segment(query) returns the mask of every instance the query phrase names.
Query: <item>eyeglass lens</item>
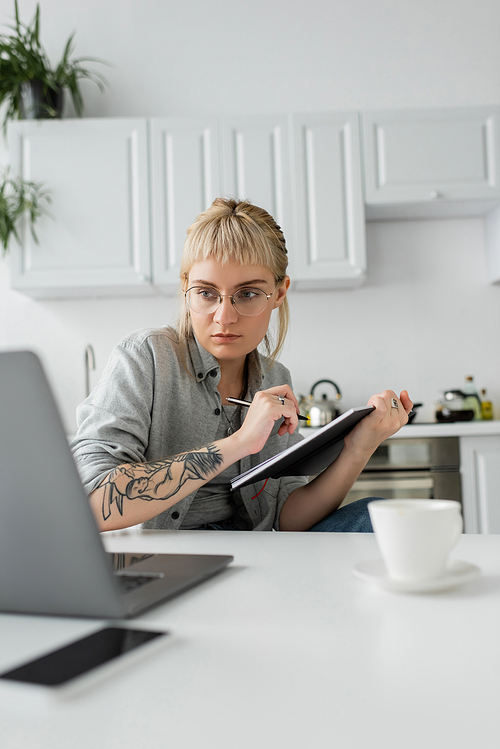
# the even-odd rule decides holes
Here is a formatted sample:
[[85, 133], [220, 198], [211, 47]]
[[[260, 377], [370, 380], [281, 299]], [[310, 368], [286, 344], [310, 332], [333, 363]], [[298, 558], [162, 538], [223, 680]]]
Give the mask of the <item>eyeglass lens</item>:
[[[238, 291], [231, 297], [233, 305], [237, 312], [242, 315], [253, 316], [260, 314], [265, 309], [268, 299], [268, 295], [261, 290], [246, 288]], [[221, 296], [215, 289], [203, 287], [193, 287], [186, 292], [186, 298], [189, 308], [198, 314], [209, 314], [215, 312], [222, 301]]]

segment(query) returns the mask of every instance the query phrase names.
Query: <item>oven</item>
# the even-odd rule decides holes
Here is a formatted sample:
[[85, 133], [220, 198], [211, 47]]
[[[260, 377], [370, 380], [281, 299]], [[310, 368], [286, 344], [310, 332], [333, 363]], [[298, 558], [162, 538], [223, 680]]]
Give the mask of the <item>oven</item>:
[[395, 498], [449, 499], [462, 502], [459, 442], [459, 437], [411, 438], [396, 438], [388, 439], [380, 445], [372, 456], [344, 501], [343, 505], [365, 497], [376, 496], [390, 499]]

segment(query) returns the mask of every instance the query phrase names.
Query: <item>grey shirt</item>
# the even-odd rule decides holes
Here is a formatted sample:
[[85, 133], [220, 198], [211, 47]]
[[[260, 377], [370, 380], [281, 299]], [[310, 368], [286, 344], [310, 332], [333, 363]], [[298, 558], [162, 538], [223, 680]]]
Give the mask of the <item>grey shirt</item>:
[[[139, 330], [121, 341], [112, 353], [99, 384], [77, 410], [78, 433], [70, 446], [87, 493], [91, 493], [111, 470], [124, 463], [156, 461], [213, 443], [220, 432], [221, 400], [217, 385], [220, 379], [220, 368], [217, 360], [194, 339], [187, 343], [184, 367], [176, 330], [172, 328]], [[279, 514], [290, 492], [308, 482], [306, 477], [284, 477], [254, 484], [241, 488], [235, 501], [247, 527], [253, 530], [279, 530]], [[271, 367], [268, 359], [253, 351], [249, 356], [249, 375], [247, 399], [251, 400], [258, 390], [291, 383], [289, 371], [277, 362]], [[301, 439], [298, 432], [281, 436], [277, 434], [281, 421], [277, 421], [261, 453], [244, 457], [239, 463], [238, 473], [249, 469]], [[156, 529], [180, 529], [197, 493], [193, 492], [154, 518], [144, 523], [144, 527]]]

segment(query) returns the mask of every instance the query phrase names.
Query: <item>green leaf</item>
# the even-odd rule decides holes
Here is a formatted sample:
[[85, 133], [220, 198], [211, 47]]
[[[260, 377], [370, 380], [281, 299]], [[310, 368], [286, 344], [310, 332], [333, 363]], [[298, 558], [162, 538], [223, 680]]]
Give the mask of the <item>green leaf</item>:
[[38, 238], [35, 232], [34, 226], [38, 218], [44, 214], [50, 215], [46, 209], [46, 204], [50, 203], [51, 199], [46, 188], [40, 183], [19, 179], [10, 178], [9, 168], [5, 168], [0, 178], [0, 243], [3, 255], [7, 254], [12, 237], [21, 245], [21, 241], [18, 232], [18, 224], [23, 215], [27, 214], [28, 224], [35, 242], [38, 243]]
[[83, 116], [84, 104], [78, 81], [85, 78], [96, 84], [102, 93], [109, 84], [106, 79], [97, 71], [85, 67], [81, 64], [89, 62], [108, 65], [105, 61], [98, 58], [81, 58], [71, 59], [74, 49], [75, 32], [73, 32], [66, 43], [61, 60], [54, 70], [40, 40], [41, 16], [38, 2], [34, 17], [28, 25], [22, 22], [19, 15], [18, 0], [14, 0], [15, 24], [7, 27], [14, 33], [0, 35], [0, 105], [5, 103], [3, 129], [5, 134], [8, 120], [21, 117], [21, 98], [19, 94], [20, 83], [39, 79], [49, 89], [68, 88], [78, 116]]

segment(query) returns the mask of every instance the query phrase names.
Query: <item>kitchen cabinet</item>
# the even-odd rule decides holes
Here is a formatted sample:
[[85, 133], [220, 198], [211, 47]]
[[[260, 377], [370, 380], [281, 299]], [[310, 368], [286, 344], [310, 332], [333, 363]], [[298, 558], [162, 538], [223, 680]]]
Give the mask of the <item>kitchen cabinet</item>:
[[268, 116], [259, 116], [225, 117], [222, 121], [223, 160], [224, 168], [222, 193], [240, 197], [263, 207], [270, 212], [286, 234], [291, 230], [290, 184], [288, 119], [286, 115]]
[[9, 132], [14, 171], [24, 178], [44, 183], [51, 195], [50, 216], [43, 216], [35, 225], [40, 244], [35, 243], [26, 224], [21, 227], [22, 248], [13, 243], [11, 257], [11, 281], [13, 288], [37, 298], [152, 293], [150, 239], [148, 154], [147, 122], [139, 119], [121, 119], [75, 120], [62, 121], [24, 121], [14, 123]]
[[294, 117], [283, 115], [214, 118], [210, 117], [44, 121], [13, 122], [10, 132], [14, 170], [24, 177], [45, 183], [52, 196], [51, 217], [43, 217], [36, 225], [41, 245], [34, 244], [26, 225], [21, 231], [22, 247], [12, 246], [12, 287], [36, 298], [176, 293], [181, 255], [187, 226], [220, 194], [247, 198], [269, 210], [284, 231], [288, 247], [293, 288], [328, 288], [362, 283], [366, 270], [364, 223], [357, 115], [334, 115]]
[[227, 118], [223, 119], [223, 193], [244, 197], [269, 210], [283, 230], [287, 241], [292, 289], [301, 290], [360, 285], [366, 276], [365, 224], [362, 191], [358, 114], [340, 113]]
[[460, 454], [463, 496], [468, 499], [464, 504], [464, 520], [468, 533], [500, 533], [500, 436], [465, 436], [460, 438]]
[[475, 215], [485, 214], [500, 203], [500, 107], [471, 107], [467, 108], [371, 111], [362, 113], [366, 215], [368, 219], [391, 219]]
[[500, 283], [500, 205], [487, 214], [484, 221], [485, 231], [486, 263], [486, 271], [489, 283]]
[[220, 193], [220, 183], [218, 123], [216, 118], [155, 118], [150, 121], [151, 167], [151, 198], [153, 281], [157, 289], [167, 293], [175, 293], [179, 284], [180, 261], [187, 228], [192, 224], [194, 217], [207, 208]]
[[296, 248], [296, 289], [328, 288], [343, 285], [355, 286], [361, 284], [366, 276], [365, 219], [362, 192], [358, 114], [353, 112], [295, 115], [291, 119], [294, 152], [293, 171], [294, 205]]
[[291, 221], [288, 131], [288, 117], [272, 115], [205, 119], [199, 118], [167, 118], [151, 119], [152, 187], [153, 245], [153, 276], [155, 285], [166, 293], [177, 290], [180, 260], [187, 227], [192, 223], [194, 217], [207, 208], [218, 195], [231, 195], [246, 199], [267, 209], [282, 228], [288, 240], [292, 231]]
[[296, 266], [293, 225], [292, 221], [290, 152], [289, 133], [289, 118], [285, 115], [224, 117], [221, 122], [223, 177], [222, 194], [236, 196], [249, 201], [268, 210], [281, 228], [285, 236], [289, 258], [289, 272], [292, 277], [296, 277]]
[[292, 289], [305, 290], [358, 286], [366, 279], [365, 220], [417, 218], [484, 214], [488, 281], [500, 283], [500, 132], [500, 107], [476, 107], [463, 109], [372, 111], [361, 114], [363, 149], [361, 154], [360, 116], [356, 112], [259, 116], [21, 121], [12, 123], [10, 134], [13, 168], [25, 178], [43, 182], [52, 194], [51, 218], [44, 216], [36, 225], [41, 244], [36, 246], [26, 226], [21, 228], [22, 247], [12, 246], [12, 287], [36, 298], [61, 298], [89, 296], [172, 294], [177, 289], [180, 259], [187, 226], [219, 195], [235, 195], [268, 208], [284, 231], [289, 253]]

